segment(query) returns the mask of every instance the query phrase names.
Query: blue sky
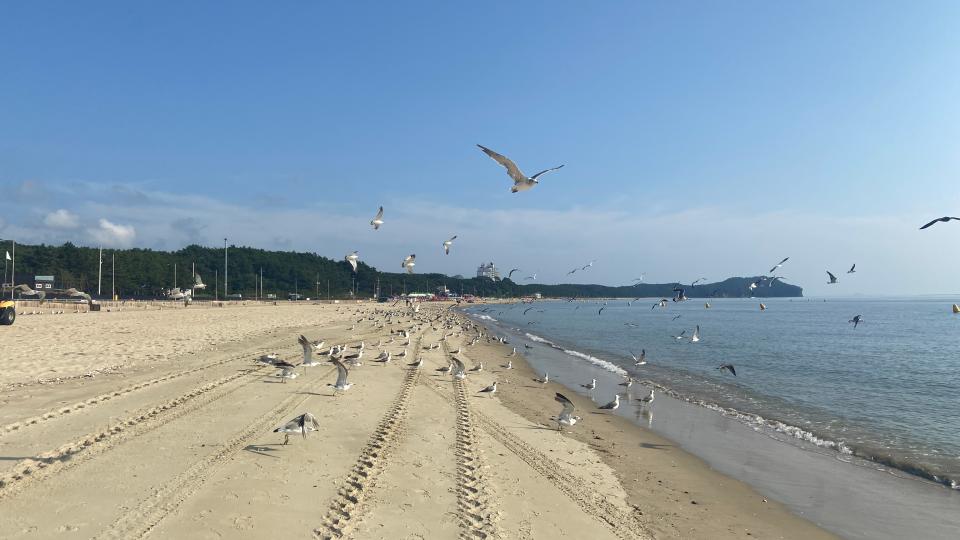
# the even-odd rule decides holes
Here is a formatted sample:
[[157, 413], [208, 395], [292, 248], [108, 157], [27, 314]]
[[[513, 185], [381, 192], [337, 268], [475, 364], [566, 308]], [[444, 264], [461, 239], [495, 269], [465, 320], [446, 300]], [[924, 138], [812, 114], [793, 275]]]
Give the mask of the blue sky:
[[[574, 282], [626, 283], [643, 271], [654, 282], [758, 274], [789, 254], [784, 276], [813, 294], [956, 293], [960, 225], [916, 231], [927, 218], [960, 213], [960, 36], [960, 4], [950, 2], [695, 3], [691, 2], [291, 3], [278, 8], [260, 3], [96, 3], [8, 4], [0, 24], [0, 189], [15, 204], [0, 217], [0, 237], [30, 242], [130, 245], [174, 249], [193, 242], [216, 246], [225, 235], [238, 244], [313, 251], [336, 258], [357, 248], [368, 263], [390, 270], [409, 252], [418, 252], [418, 270], [470, 274], [483, 259], [529, 271], [548, 282], [564, 281], [567, 269], [597, 259], [596, 265]], [[564, 162], [533, 191], [512, 195], [504, 171], [475, 148], [478, 142], [510, 156], [528, 173]], [[856, 261], [861, 272], [827, 288], [824, 269], [840, 273]], [[366, 225], [380, 203], [387, 207], [387, 225], [375, 234]], [[460, 236], [451, 256], [443, 256], [439, 242], [455, 233]]]

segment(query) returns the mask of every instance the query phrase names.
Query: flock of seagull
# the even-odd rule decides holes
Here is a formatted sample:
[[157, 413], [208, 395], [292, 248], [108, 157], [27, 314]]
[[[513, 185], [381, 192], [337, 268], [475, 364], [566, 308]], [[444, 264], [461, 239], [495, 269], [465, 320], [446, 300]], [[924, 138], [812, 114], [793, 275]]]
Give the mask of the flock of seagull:
[[[347, 391], [353, 385], [348, 381], [349, 371], [346, 365], [360, 366], [364, 350], [364, 341], [349, 350], [344, 344], [323, 350], [324, 342], [311, 342], [304, 336], [300, 336], [299, 341], [303, 348], [303, 360], [299, 367], [270, 354], [260, 359], [280, 369], [278, 375], [284, 382], [297, 377], [297, 369], [320, 365], [313, 358], [314, 353], [327, 356], [329, 362], [337, 367], [337, 381], [329, 385], [335, 394]], [[539, 178], [548, 173], [561, 169], [564, 165], [554, 166], [527, 177], [511, 159], [481, 145], [477, 145], [485, 154], [505, 168], [508, 175], [513, 181], [512, 193], [529, 190], [539, 184]], [[284, 445], [288, 443], [290, 433], [300, 433], [304, 437], [319, 427], [316, 418], [309, 413], [304, 413], [274, 430], [285, 435]], [[575, 404], [561, 393], [556, 393], [555, 400], [563, 406], [555, 419], [559, 431], [564, 426], [572, 426], [582, 419], [576, 413]], [[468, 370], [462, 361], [452, 355], [449, 364], [436, 370], [443, 375], [448, 374], [461, 380], [467, 377], [468, 372], [482, 372], [482, 362]], [[791, 257], [785, 257], [762, 276], [748, 286], [750, 294], [765, 283], [769, 287], [785, 278], [776, 274]], [[370, 224], [375, 232], [384, 225], [384, 207], [380, 206]], [[416, 254], [410, 254], [403, 259], [400, 267], [412, 275], [416, 262]], [[697, 325], [691, 336], [686, 339], [686, 330], [675, 336], [677, 340], [689, 339], [692, 344], [700, 341], [700, 326]], [[344, 256], [356, 274], [360, 258], [358, 250]], [[646, 365], [646, 351], [642, 349], [639, 355], [629, 352], [635, 366]], [[685, 287], [678, 283], [674, 290], [674, 302], [686, 301]], [[598, 407], [602, 410], [616, 410], [620, 405], [620, 395], [616, 394], [613, 401]], [[649, 394], [637, 400], [641, 407], [651, 404], [656, 396], [652, 388]], [[937, 223], [960, 219], [956, 217], [945, 216], [931, 221], [919, 228], [926, 229]], [[457, 234], [440, 243], [444, 253], [448, 256]], [[724, 363], [716, 368], [733, 376], [737, 375], [735, 365]], [[497, 392], [497, 381], [477, 392], [491, 396]], [[572, 269], [566, 275], [588, 270], [596, 262], [592, 260], [586, 264]], [[386, 363], [392, 361], [392, 353], [382, 351], [375, 361]], [[650, 309], [665, 308], [670, 300], [662, 297]], [[838, 284], [839, 278], [827, 269], [828, 285]], [[858, 314], [849, 321], [856, 329], [863, 321], [863, 316]], [[408, 366], [412, 369], [418, 369], [424, 364], [421, 356]], [[534, 379], [537, 383], [546, 384], [550, 381], [549, 373], [544, 373], [543, 377]], [[472, 325], [478, 334], [470, 344], [474, 344], [484, 335], [477, 325]], [[581, 387], [591, 390], [596, 389], [596, 378]], [[630, 388], [634, 381], [629, 375], [621, 385]], [[522, 269], [513, 267], [508, 273], [508, 279]], [[406, 340], [405, 346], [409, 344], [409, 330], [404, 330], [402, 335]], [[707, 278], [699, 278], [691, 283], [691, 288]], [[535, 272], [523, 279], [536, 280], [537, 276]], [[846, 273], [856, 274], [856, 263]], [[504, 368], [512, 370], [512, 361], [508, 361]], [[602, 316], [606, 303], [597, 311]], [[448, 320], [446, 328], [453, 328], [453, 323]], [[502, 343], [507, 343], [506, 338], [496, 338]], [[404, 349], [397, 357], [407, 356]], [[514, 356], [517, 351], [514, 347], [509, 356]], [[642, 275], [633, 282], [643, 282]], [[759, 308], [766, 311], [766, 306], [761, 303]], [[427, 349], [439, 348], [439, 343]], [[459, 354], [459, 348], [451, 354]], [[523, 314], [533, 309], [528, 307]], [[419, 310], [412, 310], [415, 316]], [[431, 322], [436, 323], [442, 316]]]

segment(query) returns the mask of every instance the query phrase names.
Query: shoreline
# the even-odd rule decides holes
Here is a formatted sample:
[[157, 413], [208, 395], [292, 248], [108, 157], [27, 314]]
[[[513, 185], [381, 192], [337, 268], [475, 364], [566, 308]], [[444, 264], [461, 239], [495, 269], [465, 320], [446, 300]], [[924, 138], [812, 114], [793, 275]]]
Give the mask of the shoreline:
[[[623, 416], [640, 412], [622, 401], [618, 415], [642, 434], [652, 430], [700, 458], [709, 466], [781, 502], [795, 515], [811, 520], [845, 537], [858, 538], [904, 537], [889, 533], [890, 516], [896, 516], [919, 527], [903, 531], [924, 531], [923, 538], [949, 538], [957, 525], [946, 518], [960, 499], [950, 487], [903, 472], [902, 476], [883, 470], [858, 468], [855, 463], [840, 463], [841, 453], [831, 450], [810, 461], [811, 449], [803, 447], [795, 441], [775, 438], [738, 418], [731, 418], [722, 407], [708, 407], [686, 396], [673, 397], [670, 392], [659, 392], [663, 387], [651, 381], [638, 381], [633, 387], [658, 388], [657, 402], [650, 408], [657, 413], [657, 423], [652, 417], [629, 420]], [[622, 391], [622, 368], [578, 351], [570, 351], [537, 335], [502, 327], [503, 323], [475, 313], [465, 313], [469, 318], [500, 335], [506, 333], [518, 348], [521, 342], [534, 344], [533, 357], [524, 360], [541, 366], [556, 366], [556, 362], [569, 364], [582, 380], [589, 371], [598, 377], [598, 400], [586, 402], [595, 406], [611, 400], [614, 392]], [[783, 485], [804, 481], [809, 471], [788, 463], [787, 459], [794, 459], [816, 469], [818, 475], [813, 475], [827, 483], [818, 489], [845, 491], [853, 500], [843, 501], [839, 506], [853, 513], [851, 517], [814, 502], [817, 486], [812, 482], [795, 493], [796, 489], [784, 489]], [[758, 446], [746, 452], [734, 445], [719, 451], [713, 435], [725, 435], [734, 431], [742, 444], [749, 443]], [[870, 499], [871, 487], [882, 491], [883, 495], [869, 504], [856, 504]], [[582, 394], [579, 385], [564, 381], [570, 393]], [[682, 425], [690, 425], [707, 434], [691, 435]], [[750, 459], [731, 459], [730, 454], [751, 454]], [[551, 357], [542, 353], [548, 347], [562, 357]], [[765, 469], [761, 474], [751, 473], [750, 467]], [[788, 477], [780, 478], [780, 472], [788, 468]], [[919, 511], [923, 518], [916, 515], [918, 506], [927, 509]], [[793, 457], [780, 456], [784, 452]]]

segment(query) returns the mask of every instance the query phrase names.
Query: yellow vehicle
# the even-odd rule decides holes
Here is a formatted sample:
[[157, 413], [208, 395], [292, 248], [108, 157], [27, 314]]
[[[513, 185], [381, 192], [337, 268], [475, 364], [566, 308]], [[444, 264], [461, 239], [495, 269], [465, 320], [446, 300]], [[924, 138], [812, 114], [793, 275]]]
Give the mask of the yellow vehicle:
[[6, 300], [4, 301], [0, 301], [0, 325], [12, 325], [16, 317], [15, 304], [12, 300]]

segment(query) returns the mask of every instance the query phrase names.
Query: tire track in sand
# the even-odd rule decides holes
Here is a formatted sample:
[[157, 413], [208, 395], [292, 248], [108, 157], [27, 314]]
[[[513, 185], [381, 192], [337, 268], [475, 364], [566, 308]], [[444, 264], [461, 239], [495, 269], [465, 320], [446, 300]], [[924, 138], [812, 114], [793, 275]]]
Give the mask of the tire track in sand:
[[[359, 523], [366, 509], [362, 504], [371, 495], [377, 480], [389, 464], [390, 454], [398, 445], [405, 432], [405, 423], [410, 394], [419, 381], [421, 368], [407, 368], [399, 392], [346, 478], [345, 484], [330, 503], [321, 525], [313, 531], [315, 538], [328, 539], [342, 538], [350, 533]], [[419, 355], [422, 337], [418, 337], [413, 349], [412, 358], [416, 359]]]
[[259, 379], [269, 366], [259, 366], [232, 374], [195, 388], [188, 392], [159, 405], [143, 409], [128, 416], [114, 421], [112, 425], [64, 444], [51, 451], [41, 453], [35, 458], [24, 459], [0, 478], [0, 499], [13, 495], [31, 484], [51, 477], [66, 470], [77, 466], [116, 447], [126, 441], [154, 430], [182, 416], [218, 400]]
[[[108, 529], [93, 537], [96, 540], [106, 539], [115, 540], [137, 539], [146, 537], [170, 514], [178, 509], [181, 504], [200, 490], [208, 478], [217, 471], [219, 466], [228, 461], [230, 456], [242, 450], [251, 438], [258, 434], [269, 430], [309, 399], [311, 395], [292, 394], [267, 412], [248, 424], [222, 445], [220, 450], [197, 461], [190, 467], [140, 502], [137, 507], [127, 512], [113, 523]], [[328, 369], [316, 379], [323, 379], [334, 373], [335, 369]]]
[[[599, 521], [608, 528], [619, 538], [626, 540], [648, 540], [654, 537], [634, 514], [619, 507], [571, 473], [566, 472], [562, 466], [509, 431], [500, 424], [483, 413], [475, 410], [471, 412], [476, 421], [477, 426], [491, 436], [530, 467], [539, 473], [575, 503], [583, 512]], [[426, 386], [447, 401], [456, 401], [467, 398], [464, 390], [461, 395], [455, 391], [453, 398], [433, 385]]]
[[[460, 538], [466, 540], [500, 538], [502, 536], [497, 526], [495, 505], [489, 487], [482, 477], [482, 463], [475, 440], [476, 435], [472, 417], [474, 413], [469, 406], [466, 389], [463, 380], [453, 378], [453, 402], [456, 413], [456, 436], [455, 451], [457, 464], [456, 487], [458, 514], [462, 529]], [[442, 345], [445, 356], [451, 357], [445, 340]]]

